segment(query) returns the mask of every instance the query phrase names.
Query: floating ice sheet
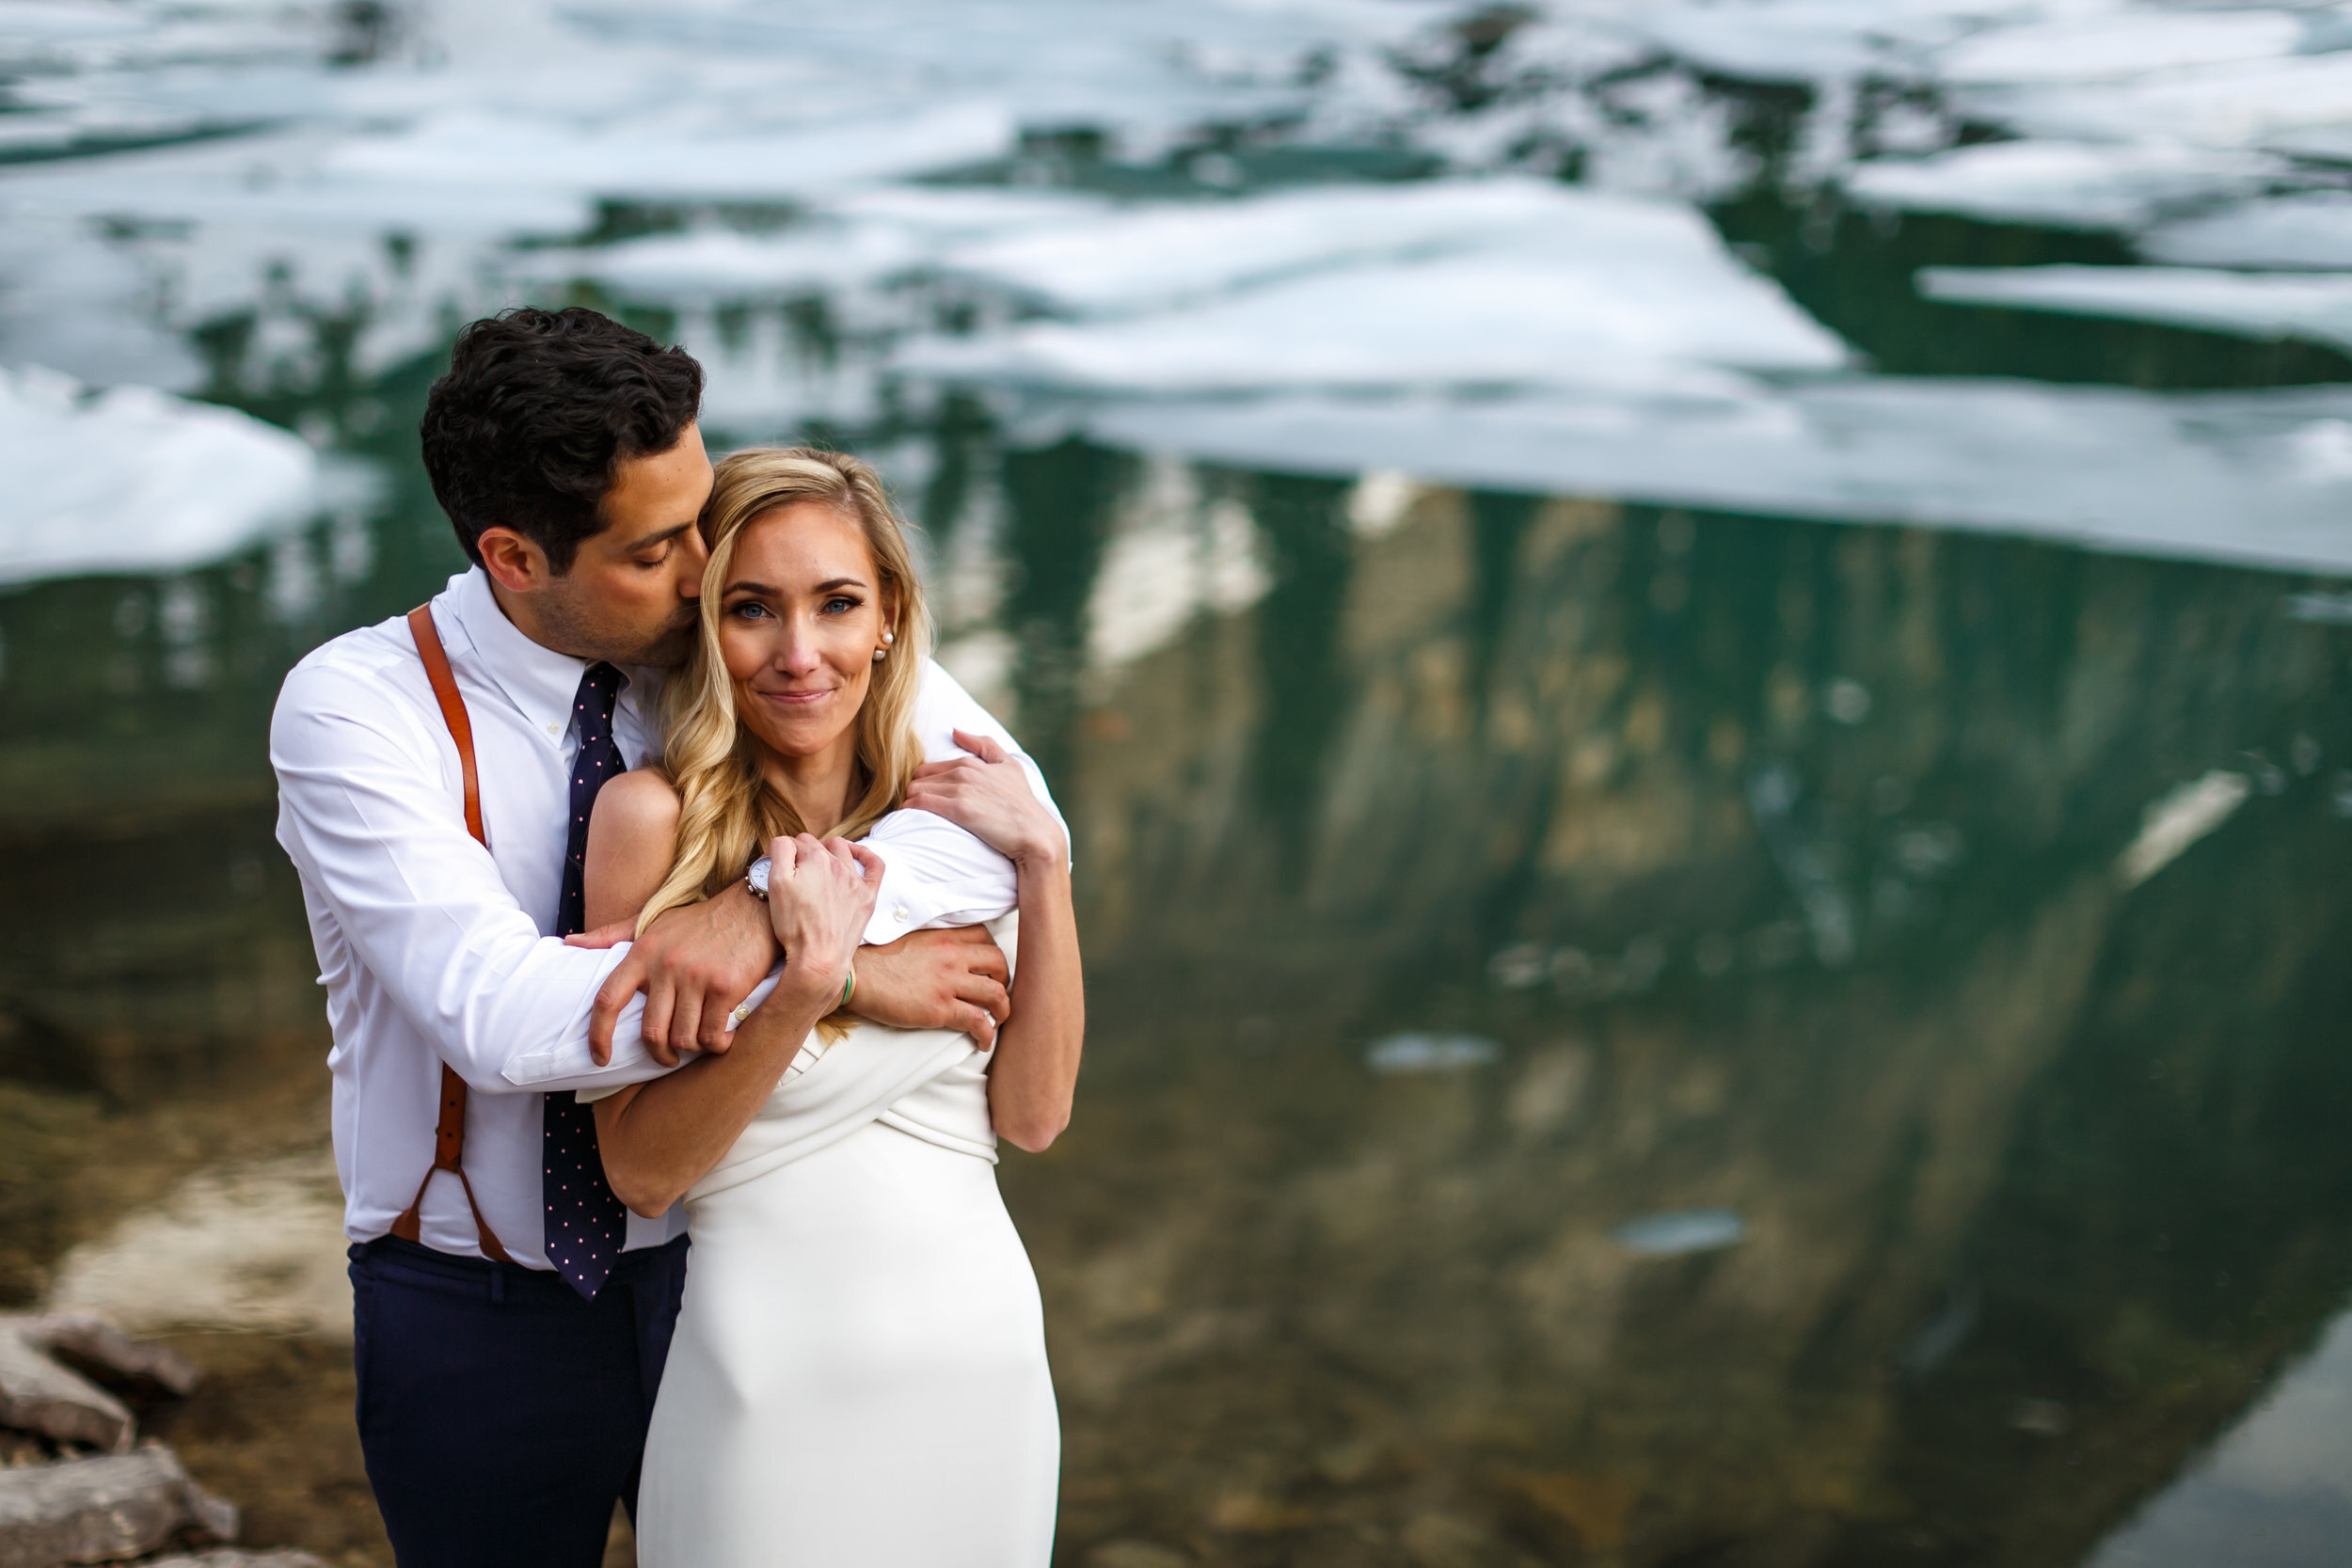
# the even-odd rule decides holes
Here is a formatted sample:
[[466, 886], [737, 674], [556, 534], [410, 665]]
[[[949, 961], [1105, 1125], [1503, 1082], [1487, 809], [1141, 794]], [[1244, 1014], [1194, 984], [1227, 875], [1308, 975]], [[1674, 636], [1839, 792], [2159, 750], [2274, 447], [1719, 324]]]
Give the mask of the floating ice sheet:
[[1180, 302], [1291, 275], [1369, 261], [1482, 248], [1566, 228], [1581, 215], [1597, 230], [1645, 226], [1653, 246], [1661, 227], [1688, 224], [1685, 215], [1661, 207], [1618, 202], [1528, 180], [1497, 180], [1362, 187], [1309, 188], [1219, 203], [1172, 203], [1128, 211], [1093, 223], [1057, 227], [953, 249], [942, 259], [945, 269], [998, 284], [1057, 310], [1076, 313], [1124, 312]]
[[2053, 265], [2014, 269], [1924, 268], [1915, 278], [1921, 294], [1936, 300], [2164, 324], [2263, 340], [2302, 338], [2352, 350], [2352, 273], [2333, 275], [2259, 274], [2188, 268]]
[[9, 503], [0, 515], [0, 583], [95, 572], [167, 570], [214, 560], [278, 526], [301, 520], [317, 503], [323, 488], [319, 462], [299, 437], [232, 410], [187, 402], [144, 388], [123, 387], [94, 395], [54, 372], [0, 370], [0, 470], [9, 474]]
[[1842, 347], [1759, 282], [1752, 293], [1762, 309], [1743, 310], [1743, 302], [1682, 295], [1655, 277], [1586, 275], [1516, 258], [1449, 258], [1371, 267], [1263, 290], [1232, 301], [1132, 321], [1082, 325], [1042, 324], [977, 340], [937, 340], [912, 347], [899, 357], [902, 370], [946, 379], [1162, 394], [1297, 388], [1541, 387], [1607, 388], [1642, 395], [1718, 393], [1725, 385], [1720, 373], [1701, 369], [1702, 356], [1738, 362], [1828, 368], [1843, 360]]
[[1770, 0], [1766, 3], [1719, 5], [1638, 1], [1617, 10], [1622, 24], [1674, 54], [1732, 77], [1769, 82], [1814, 81], [1873, 72], [1907, 73], [1926, 48], [1960, 35], [1968, 13], [1962, 5], [1907, 0]]
[[[316, 385], [317, 323], [358, 317], [361, 375], [437, 344], [447, 323], [585, 277], [624, 299], [676, 307], [684, 339], [711, 364], [711, 413], [758, 436], [818, 415], [850, 425], [883, 405], [885, 345], [977, 284], [984, 324], [1011, 297], [1060, 318], [913, 343], [898, 363], [931, 374], [1195, 401], [1102, 409], [1100, 426], [1230, 445], [1275, 467], [1410, 464], [1432, 476], [1551, 484], [1807, 515], [1907, 517], [2240, 559], [2342, 562], [2352, 418], [2335, 394], [2237, 404], [1984, 383], [1759, 383], [1735, 372], [1835, 373], [1845, 360], [1836, 340], [1727, 254], [1690, 207], [1601, 194], [1610, 187], [1718, 193], [1756, 166], [1719, 75], [1821, 83], [1782, 178], [1800, 186], [1845, 166], [1863, 74], [1931, 87], [1882, 114], [1870, 146], [1936, 146], [1963, 114], [2042, 138], [1850, 169], [1866, 200], [2025, 221], [2154, 230], [2149, 254], [2182, 262], [2333, 265], [2334, 197], [2267, 198], [2200, 227], [2199, 209], [2319, 176], [2274, 153], [2352, 146], [2352, 53], [2278, 54], [2291, 9], [2300, 48], [2324, 49], [2343, 8], [2145, 6], [2112, 0], [1582, 0], [1522, 27], [1489, 62], [1501, 96], [1469, 115], [1395, 63], [1408, 46], [1451, 59], [1453, 0], [1030, 0], [1009, 8], [952, 0], [886, 0], [824, 12], [754, 0], [453, 0], [420, 11], [410, 54], [345, 71], [320, 64], [354, 9], [324, 0], [185, 5], [169, 0], [0, 6], [0, 58], [18, 78], [8, 135], [48, 149], [270, 121], [270, 129], [144, 152], [0, 166], [0, 363], [59, 362], [87, 378], [187, 388], [220, 372], [190, 354], [187, 329], [252, 314], [247, 386]], [[1130, 207], [1048, 192], [891, 184], [894, 176], [977, 161], [1041, 174], [1060, 155], [1015, 134], [1097, 128], [1111, 157], [1147, 161], [1215, 126], [1283, 123], [1501, 167], [1547, 139], [1587, 185], [1469, 180]], [[685, 209], [717, 200], [757, 206], [760, 225], [573, 248], [606, 201]], [[813, 354], [777, 302], [812, 296], [834, 341]], [[1209, 390], [1263, 396], [1237, 406], [1198, 402]]]
[[1821, 370], [1844, 363], [1844, 345], [1725, 251], [1713, 230], [1688, 207], [1514, 181], [1432, 185], [1372, 199], [1363, 192], [1292, 194], [1200, 213], [1139, 214], [958, 252], [950, 262], [1070, 309], [1106, 310], [1206, 296], [1200, 303], [1114, 320], [1031, 325], [967, 340], [933, 340], [904, 352], [902, 369], [943, 377], [1168, 393], [1265, 388], [1565, 385], [1707, 391], [1718, 382], [1699, 367], [1725, 365]]
[[2216, 149], [2251, 150], [2352, 127], [2352, 51], [2207, 64], [2115, 80], [1955, 88], [1954, 96], [1963, 111], [2030, 136], [2120, 142], [2169, 140]]
[[588, 126], [457, 109], [394, 135], [350, 141], [326, 160], [329, 172], [464, 189], [548, 190], [649, 199], [781, 200], [863, 181], [930, 170], [987, 158], [1010, 149], [1015, 124], [1006, 108], [973, 102], [885, 117], [859, 118], [759, 134], [666, 134], [657, 125]]
[[2330, 189], [2248, 200], [2211, 213], [2159, 226], [2140, 238], [2137, 249], [2150, 260], [2176, 264], [2261, 268], [2352, 269], [2352, 191]]
[[[83, 376], [187, 388], [202, 376], [177, 339], [213, 317], [259, 314], [255, 341], [284, 350], [310, 322], [356, 311], [366, 321], [356, 356], [364, 374], [434, 345], [445, 321], [511, 304], [543, 271], [505, 265], [509, 244], [583, 232], [602, 202], [796, 206], [839, 197], [847, 256], [753, 248], [614, 259], [612, 280], [643, 297], [689, 274], [682, 302], [750, 272], [822, 284], [998, 230], [849, 211], [891, 178], [999, 158], [1014, 150], [1016, 125], [1099, 125], [1130, 154], [1210, 119], [1251, 120], [1304, 103], [1303, 67], [1321, 48], [1372, 49], [1441, 8], [1426, 0], [1208, 0], [1179, 14], [1151, 4], [1038, 0], [1015, 15], [943, 0], [887, 0], [823, 16], [747, 0], [476, 0], [405, 9], [386, 58], [350, 70], [327, 69], [358, 11], [328, 0], [190, 6], [156, 0], [0, 6], [0, 56], [17, 79], [0, 144], [48, 156], [82, 147], [183, 138], [148, 153], [0, 165], [0, 363], [52, 360]], [[937, 193], [931, 214], [980, 199], [972, 193]], [[278, 384], [268, 364], [246, 368], [254, 388]], [[1001, 207], [1042, 198], [998, 191]]]
[[1107, 202], [1073, 194], [931, 186], [882, 186], [811, 204], [804, 220], [780, 232], [756, 234], [715, 227], [598, 246], [529, 251], [508, 265], [508, 275], [555, 279], [592, 278], [626, 296], [674, 302], [754, 299], [825, 288], [875, 286], [904, 270], [936, 264], [946, 246], [1005, 233], [1061, 228], [1098, 217], [1108, 210]]
[[1724, 251], [1712, 230], [1684, 205], [1615, 196], [1517, 177], [1395, 185], [1314, 188], [1276, 193], [1227, 203], [1163, 205], [956, 248], [942, 259], [945, 269], [986, 279], [1070, 314], [1122, 313], [1195, 299], [1257, 284], [1362, 263], [1472, 254], [1547, 258], [1572, 271], [1661, 268], [1698, 292], [1721, 292], [1727, 281], [1754, 282]]
[[1210, 119], [1249, 124], [1297, 112], [1313, 97], [1305, 67], [1341, 46], [1382, 48], [1428, 20], [1458, 8], [1448, 0], [1194, 0], [1179, 8], [1150, 0], [1025, 0], [1017, 7], [976, 5], [966, 0], [869, 0], [856, 7], [780, 7], [768, 0], [576, 0], [564, 13], [607, 42], [640, 50], [691, 51], [695, 56], [820, 61], [825, 77], [911, 105], [951, 93], [979, 94], [1015, 105], [1026, 122], [1043, 129], [1097, 124], [1117, 129], [1130, 150], [1145, 150]]
[[2295, 54], [2306, 35], [2305, 18], [2285, 10], [2162, 11], [2138, 8], [2086, 17], [2072, 17], [1988, 29], [1972, 35], [1939, 53], [1932, 65], [1941, 79], [1963, 84], [2067, 83], [2131, 77], [2233, 61], [2273, 59]]
[[1991, 220], [2077, 229], [2137, 229], [2170, 213], [2242, 193], [2287, 171], [2285, 161], [2263, 152], [2194, 147], [2156, 140], [2106, 144], [2060, 141], [2027, 141], [1980, 144], [1915, 160], [1882, 160], [1858, 165], [1846, 177], [1847, 191], [1864, 202], [1901, 209], [1958, 214]]
[[516, 233], [574, 232], [589, 220], [594, 204], [563, 191], [470, 191], [324, 172], [318, 134], [288, 132], [122, 154], [101, 161], [69, 160], [0, 169], [0, 361], [54, 363], [86, 379], [188, 388], [204, 379], [183, 339], [191, 326], [250, 311], [264, 318], [251, 369], [266, 375], [278, 347], [270, 331], [364, 308], [356, 369], [374, 372], [439, 341], [445, 315], [502, 303], [483, 290], [484, 254]]
[[1783, 388], [1753, 384], [1737, 396], [1655, 400], [1552, 394], [1505, 398], [1281, 396], [1251, 400], [1131, 403], [1093, 409], [1084, 419], [1097, 437], [1119, 445], [1291, 471], [1339, 473], [1398, 467], [1431, 482], [1540, 493], [1584, 494], [1753, 514], [1965, 529], [2044, 538], [2107, 551], [2352, 572], [2352, 387], [2184, 394], [1994, 380], [1845, 378]]

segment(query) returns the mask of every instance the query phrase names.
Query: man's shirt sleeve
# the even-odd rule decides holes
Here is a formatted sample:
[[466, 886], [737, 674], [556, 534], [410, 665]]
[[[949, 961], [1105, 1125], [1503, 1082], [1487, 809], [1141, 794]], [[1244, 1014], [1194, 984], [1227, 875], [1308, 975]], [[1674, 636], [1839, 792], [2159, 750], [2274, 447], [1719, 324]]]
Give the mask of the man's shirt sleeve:
[[[280, 791], [279, 840], [376, 984], [470, 1086], [489, 1092], [515, 1092], [509, 1064], [533, 1056], [585, 1069], [580, 1082], [634, 1081], [659, 1072], [646, 1057], [596, 1070], [588, 1055], [585, 1028], [596, 992], [626, 949], [578, 950], [541, 933], [508, 890], [490, 853], [469, 834], [439, 765], [440, 739], [354, 670], [306, 665], [290, 675], [274, 714], [270, 751]], [[553, 1073], [521, 1085], [532, 1089], [578, 1086], [572, 1076]], [[636, 1044], [641, 1005], [616, 1029], [616, 1037]]]
[[884, 816], [868, 833], [866, 843], [882, 859], [885, 868], [878, 898], [864, 939], [866, 944], [882, 945], [917, 929], [983, 924], [1009, 912], [1018, 903], [1017, 873], [1009, 861], [962, 827], [929, 812], [903, 809]]

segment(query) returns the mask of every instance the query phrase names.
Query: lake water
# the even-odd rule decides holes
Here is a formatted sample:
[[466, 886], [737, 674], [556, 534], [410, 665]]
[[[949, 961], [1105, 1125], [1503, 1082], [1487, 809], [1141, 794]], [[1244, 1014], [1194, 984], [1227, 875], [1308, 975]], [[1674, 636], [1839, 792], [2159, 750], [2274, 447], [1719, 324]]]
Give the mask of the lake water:
[[0, 1293], [95, 1306], [189, 1345], [217, 1380], [165, 1433], [273, 1540], [386, 1562], [348, 1437], [319, 993], [262, 746], [278, 679], [308, 647], [426, 598], [460, 561], [415, 462], [414, 421], [454, 324], [515, 300], [596, 302], [705, 356], [714, 446], [815, 436], [874, 456], [923, 529], [944, 658], [1042, 759], [1074, 826], [1092, 1027], [1075, 1126], [1048, 1156], [1001, 1167], [1043, 1283], [1067, 1439], [1059, 1560], [1099, 1568], [1293, 1563], [2320, 1568], [2352, 1541], [2352, 8], [1883, 5], [975, 4], [463, 6], [56, 3], [0, 8], [0, 444], [20, 484], [0, 533]]

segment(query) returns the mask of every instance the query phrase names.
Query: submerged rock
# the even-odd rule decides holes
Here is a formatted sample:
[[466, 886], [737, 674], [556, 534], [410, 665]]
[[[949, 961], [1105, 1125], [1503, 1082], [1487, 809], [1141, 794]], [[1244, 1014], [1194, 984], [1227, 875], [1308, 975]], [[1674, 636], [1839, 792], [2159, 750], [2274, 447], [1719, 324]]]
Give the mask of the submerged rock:
[[1374, 1073], [1385, 1075], [1451, 1071], [1484, 1066], [1496, 1060], [1502, 1053], [1498, 1042], [1476, 1036], [1406, 1033], [1386, 1037], [1374, 1042], [1366, 1051], [1366, 1064]]
[[1728, 1210], [1710, 1209], [1666, 1212], [1641, 1217], [1618, 1227], [1613, 1235], [1622, 1246], [1640, 1257], [1674, 1257], [1720, 1249], [1738, 1243], [1746, 1234], [1745, 1222]]

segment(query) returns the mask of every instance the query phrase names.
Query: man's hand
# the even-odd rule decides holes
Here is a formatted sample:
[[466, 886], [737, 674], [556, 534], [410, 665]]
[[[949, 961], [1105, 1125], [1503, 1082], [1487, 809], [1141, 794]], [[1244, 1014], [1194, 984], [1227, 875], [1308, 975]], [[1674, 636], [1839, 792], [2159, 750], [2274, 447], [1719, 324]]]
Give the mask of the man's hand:
[[857, 981], [850, 1011], [879, 1024], [911, 1028], [953, 1028], [968, 1034], [982, 1050], [993, 1048], [998, 1024], [1009, 1015], [1009, 969], [1003, 954], [981, 926], [917, 931], [886, 945], [859, 947], [855, 958]]
[[[637, 991], [646, 995], [642, 1033], [649, 1052], [663, 1068], [675, 1066], [681, 1052], [696, 1048], [714, 1053], [725, 1051], [732, 1040], [731, 1013], [774, 966], [779, 953], [768, 908], [739, 882], [708, 900], [674, 909], [659, 917], [610, 974], [597, 994], [589, 1022], [592, 1055], [598, 1067], [610, 1062], [612, 1036], [619, 1014]], [[627, 938], [627, 928], [613, 927], [566, 939], [574, 945], [603, 947]]]

